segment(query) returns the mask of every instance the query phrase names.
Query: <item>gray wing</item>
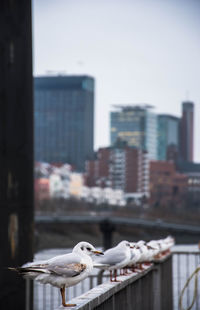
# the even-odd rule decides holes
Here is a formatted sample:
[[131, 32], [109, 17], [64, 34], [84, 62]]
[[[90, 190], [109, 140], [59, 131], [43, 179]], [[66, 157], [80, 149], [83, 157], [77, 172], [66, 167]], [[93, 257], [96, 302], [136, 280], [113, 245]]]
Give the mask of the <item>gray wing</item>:
[[74, 263], [70, 264], [66, 264], [60, 265], [62, 264], [52, 266], [48, 266], [48, 268], [47, 268], [52, 274], [67, 277], [74, 277], [82, 273], [86, 268], [87, 267], [86, 264], [77, 263]]
[[126, 257], [125, 253], [124, 253], [120, 251], [115, 251], [117, 250], [109, 251], [108, 249], [108, 251], [104, 253], [104, 256], [96, 260], [96, 262], [103, 264], [107, 264], [111, 266], [119, 263], [123, 261]]
[[80, 274], [85, 270], [87, 266], [85, 264], [77, 263], [66, 264], [62, 263], [64, 264], [51, 264], [36, 264], [29, 267], [19, 267], [14, 269], [19, 272], [21, 274], [27, 274], [36, 272], [37, 273], [44, 273], [49, 274], [66, 277], [74, 277]]
[[46, 261], [35, 262], [26, 264], [21, 267], [15, 268], [15, 270], [24, 275], [34, 273], [39, 274], [37, 273], [42, 273], [60, 276], [67, 277], [74, 277], [78, 275], [83, 272], [86, 268], [87, 267], [85, 264], [81, 263], [81, 259], [80, 256], [73, 253], [57, 256], [53, 258]]

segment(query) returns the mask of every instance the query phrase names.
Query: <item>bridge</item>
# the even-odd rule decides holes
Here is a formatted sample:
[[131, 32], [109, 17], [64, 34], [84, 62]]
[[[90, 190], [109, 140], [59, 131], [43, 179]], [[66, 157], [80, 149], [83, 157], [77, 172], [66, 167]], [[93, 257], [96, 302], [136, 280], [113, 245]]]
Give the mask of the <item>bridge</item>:
[[104, 249], [111, 247], [112, 243], [112, 238], [113, 232], [120, 232], [121, 235], [123, 235], [122, 231], [129, 229], [130, 236], [134, 236], [136, 240], [142, 238], [149, 239], [158, 238], [162, 236], [166, 236], [168, 234], [172, 234], [176, 239], [176, 243], [195, 243], [199, 242], [200, 228], [199, 226], [194, 226], [190, 225], [167, 222], [160, 220], [153, 220], [137, 218], [132, 218], [112, 216], [111, 214], [107, 215], [80, 215], [82, 216], [74, 215], [68, 215], [70, 216], [62, 215], [35, 215], [35, 222], [36, 228], [40, 231], [45, 228], [49, 231], [56, 229], [60, 233], [66, 234], [66, 227], [72, 227], [75, 225], [79, 225], [79, 227], [86, 225], [88, 229], [91, 229], [92, 234], [92, 226], [97, 225], [99, 230], [103, 236], [103, 241]]
[[162, 230], [168, 230], [171, 232], [182, 232], [192, 234], [200, 234], [200, 226], [189, 225], [183, 224], [178, 224], [164, 221], [160, 220], [149, 220], [137, 218], [116, 217], [108, 216], [110, 217], [104, 216], [87, 216], [89, 215], [76, 216], [46, 215], [35, 215], [35, 222], [39, 224], [39, 223], [48, 224], [54, 223], [75, 224], [84, 224], [82, 223], [89, 224], [94, 223], [99, 224], [103, 222], [107, 221], [114, 225], [122, 225], [139, 227], [146, 228], [154, 228]]

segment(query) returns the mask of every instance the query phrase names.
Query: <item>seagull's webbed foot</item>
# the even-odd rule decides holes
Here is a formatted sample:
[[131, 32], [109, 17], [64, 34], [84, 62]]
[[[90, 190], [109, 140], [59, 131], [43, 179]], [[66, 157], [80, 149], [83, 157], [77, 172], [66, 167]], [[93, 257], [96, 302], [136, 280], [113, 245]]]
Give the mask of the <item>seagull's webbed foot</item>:
[[117, 270], [115, 268], [114, 273], [114, 278], [113, 282], [122, 282], [119, 280], [117, 280]]
[[75, 304], [66, 304], [65, 297], [65, 287], [64, 287], [60, 288], [60, 289], [62, 300], [62, 306], [65, 307], [74, 307], [77, 305]]

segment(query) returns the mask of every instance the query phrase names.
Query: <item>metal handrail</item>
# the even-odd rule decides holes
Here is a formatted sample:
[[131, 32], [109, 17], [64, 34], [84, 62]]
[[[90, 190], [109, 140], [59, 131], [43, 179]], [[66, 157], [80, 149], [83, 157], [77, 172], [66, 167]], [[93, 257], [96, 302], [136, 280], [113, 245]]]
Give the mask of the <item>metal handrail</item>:
[[[190, 251], [184, 251], [172, 250], [173, 266], [173, 292], [174, 296], [173, 300], [174, 304], [174, 310], [178, 310], [178, 299], [180, 295], [186, 281], [189, 276], [200, 263], [200, 250]], [[53, 310], [59, 305], [60, 299], [59, 293], [56, 288], [52, 287], [46, 287], [41, 284], [34, 282], [34, 288], [35, 298], [34, 300], [35, 310], [44, 310], [48, 309]], [[98, 284], [106, 282], [105, 286], [109, 285], [109, 273], [99, 273], [91, 275], [81, 283], [74, 287], [69, 289], [67, 296], [70, 299], [80, 295], [89, 290], [97, 286]], [[187, 290], [183, 301], [186, 307], [191, 301], [191, 296], [193, 288], [193, 281], [190, 286]], [[194, 309], [200, 309], [200, 293], [197, 292], [197, 300], [196, 298]], [[162, 265], [162, 260], [155, 263], [155, 269], [157, 265]], [[28, 303], [26, 310], [30, 310], [30, 306]], [[168, 276], [168, 272], [164, 272], [163, 275]], [[138, 277], [142, 276], [138, 274], [135, 278], [136, 281]], [[158, 289], [161, 283], [158, 283]], [[166, 281], [164, 281], [163, 284], [164, 285]], [[166, 291], [166, 288], [163, 290]], [[28, 292], [28, 286], [27, 289]]]

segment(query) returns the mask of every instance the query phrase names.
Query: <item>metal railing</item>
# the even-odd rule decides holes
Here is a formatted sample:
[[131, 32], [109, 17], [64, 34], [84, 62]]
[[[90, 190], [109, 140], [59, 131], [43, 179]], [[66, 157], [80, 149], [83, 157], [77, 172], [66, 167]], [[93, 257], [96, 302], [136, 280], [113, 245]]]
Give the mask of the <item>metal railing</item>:
[[91, 309], [98, 310], [124, 310], [122, 309], [131, 310], [168, 310], [173, 308], [172, 301], [172, 283], [171, 279], [172, 269], [172, 256], [170, 255], [153, 264], [144, 271], [140, 273], [121, 278], [122, 283], [112, 283], [108, 282], [103, 284], [76, 298], [70, 301], [77, 304], [76, 310], [87, 310]]
[[[33, 293], [34, 297], [33, 304], [33, 309], [36, 310], [53, 310], [59, 307], [61, 303], [61, 300], [60, 293], [59, 289], [48, 284], [46, 285], [41, 284], [37, 282], [34, 282], [34, 286]], [[95, 275], [91, 275], [83, 281], [72, 287], [67, 288], [67, 290], [66, 301], [67, 301], [80, 295], [97, 286], [98, 284], [98, 276], [97, 274]], [[104, 274], [102, 278], [102, 283], [107, 281], [109, 276], [108, 274]], [[27, 282], [27, 286], [29, 282], [29, 280], [28, 279]], [[27, 310], [31, 310], [28, 306]]]
[[[200, 263], [200, 252], [198, 251], [174, 251], [173, 254], [173, 309], [175, 310], [179, 310], [179, 305], [178, 305], [181, 292], [186, 282], [189, 277], [194, 271]], [[183, 297], [182, 306], [183, 304], [184, 309], [187, 309], [190, 305], [191, 304], [194, 292], [194, 281], [192, 280], [189, 285]], [[197, 290], [197, 297], [194, 304], [192, 308], [192, 310], [199, 310], [200, 308], [200, 297], [199, 290]], [[200, 281], [198, 281], [198, 284], [200, 284]]]
[[[160, 262], [154, 264], [138, 274], [131, 274], [128, 276], [120, 276], [121, 283], [111, 283], [108, 278], [109, 274], [103, 274], [102, 277], [97, 274], [89, 277], [75, 286], [67, 289], [66, 301], [73, 299], [73, 303], [77, 303], [80, 307], [76, 307], [76, 309], [94, 309], [98, 310], [103, 309], [111, 309], [115, 310], [120, 309], [132, 309], [133, 305], [136, 310], [148, 309], [149, 310], [172, 309], [172, 291], [169, 287], [171, 271], [171, 264], [172, 258], [169, 256]], [[59, 308], [61, 303], [60, 290], [49, 285], [43, 285], [36, 282], [34, 284], [34, 299], [33, 310], [54, 310]], [[88, 304], [86, 308], [79, 305], [86, 301]], [[167, 292], [165, 289], [166, 276], [167, 278]], [[101, 285], [98, 285], [99, 282], [105, 283]]]
[[[171, 256], [159, 263], [155, 263], [152, 267], [147, 269], [145, 272], [127, 277], [122, 277], [123, 282], [118, 285], [119, 291], [116, 293], [117, 288], [114, 286], [115, 296], [111, 297], [113, 293], [112, 288], [113, 283], [109, 284], [108, 273], [104, 273], [101, 278], [97, 273], [88, 277], [88, 278], [75, 286], [67, 289], [67, 293], [66, 300], [68, 301], [86, 293], [89, 297], [89, 290], [93, 289], [91, 294], [94, 294], [93, 290], [100, 290], [98, 284], [102, 282], [108, 291], [106, 296], [110, 296], [103, 306], [98, 305], [95, 309], [107, 309], [106, 303], [113, 304], [115, 298], [115, 304], [119, 304], [118, 300], [130, 298], [128, 297], [131, 296], [131, 303], [134, 304], [134, 309], [151, 309], [156, 310], [161, 309], [163, 310], [168, 309], [179, 310], [178, 302], [182, 290], [188, 278], [200, 263], [200, 251], [174, 251], [172, 257]], [[61, 301], [59, 289], [53, 287], [49, 285], [44, 285], [34, 282], [34, 297], [33, 310], [54, 310], [59, 308]], [[183, 297], [183, 306], [186, 310], [190, 304], [193, 297], [194, 289], [194, 282], [192, 280]], [[200, 292], [197, 292], [197, 296], [192, 310], [200, 310]], [[31, 308], [28, 302], [26, 309], [30, 310]], [[130, 309], [128, 308], [123, 308], [124, 306], [119, 309]], [[145, 308], [147, 304], [147, 302], [149, 307]], [[103, 294], [103, 290], [99, 291]], [[145, 295], [145, 299], [141, 297]]]

